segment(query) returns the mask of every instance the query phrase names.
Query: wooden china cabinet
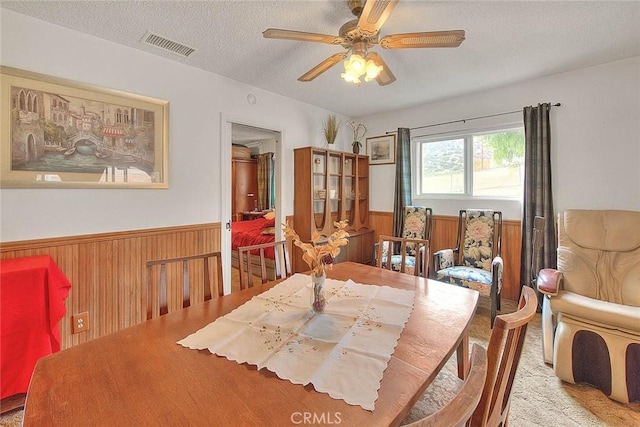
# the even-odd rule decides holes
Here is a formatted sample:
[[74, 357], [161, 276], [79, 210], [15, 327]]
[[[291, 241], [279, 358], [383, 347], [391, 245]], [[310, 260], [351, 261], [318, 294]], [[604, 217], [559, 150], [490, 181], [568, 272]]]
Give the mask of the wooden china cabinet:
[[[336, 231], [333, 222], [348, 219], [349, 244], [343, 248], [336, 262], [349, 261], [370, 264], [373, 260], [374, 231], [369, 227], [369, 164], [367, 156], [312, 147], [294, 149], [295, 198], [294, 203], [294, 228], [304, 242], [310, 242], [315, 230], [325, 237]], [[310, 268], [302, 261], [302, 252], [294, 246], [293, 267], [296, 272], [306, 271]]]

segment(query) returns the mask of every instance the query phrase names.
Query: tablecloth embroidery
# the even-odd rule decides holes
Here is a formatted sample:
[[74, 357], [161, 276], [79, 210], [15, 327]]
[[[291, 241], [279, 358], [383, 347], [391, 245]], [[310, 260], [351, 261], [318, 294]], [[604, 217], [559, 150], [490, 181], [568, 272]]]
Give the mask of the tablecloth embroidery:
[[207, 349], [212, 353], [240, 363], [247, 363], [273, 372], [281, 378], [302, 385], [313, 384], [316, 390], [368, 410], [374, 410], [381, 379], [403, 329], [413, 309], [414, 291], [383, 286], [358, 284], [350, 280], [345, 282], [331, 279], [326, 279], [325, 286], [328, 304], [323, 314], [315, 314], [311, 308], [311, 280], [308, 275], [296, 274], [254, 298], [177, 343], [191, 349]]

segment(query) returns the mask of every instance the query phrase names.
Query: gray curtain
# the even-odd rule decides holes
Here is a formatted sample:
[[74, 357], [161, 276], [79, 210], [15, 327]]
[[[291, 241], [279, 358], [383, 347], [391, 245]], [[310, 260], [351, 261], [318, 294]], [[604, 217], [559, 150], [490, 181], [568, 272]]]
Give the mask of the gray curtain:
[[544, 240], [539, 261], [540, 268], [556, 268], [556, 252], [557, 246], [555, 234], [555, 216], [553, 207], [551, 171], [551, 139], [549, 115], [551, 106], [548, 102], [535, 107], [531, 106], [524, 107], [523, 111], [525, 134], [525, 161], [524, 198], [522, 224], [521, 270], [520, 275], [521, 284], [530, 284], [531, 280], [538, 273], [531, 270], [532, 250], [534, 216], [541, 216], [545, 218]]
[[270, 179], [272, 171], [272, 161], [273, 153], [269, 152], [258, 155], [257, 162], [258, 195], [258, 210], [265, 210], [270, 208], [270, 185], [271, 181]]
[[394, 236], [399, 237], [402, 235], [404, 216], [404, 207], [412, 205], [411, 170], [410, 128], [398, 128], [397, 137], [396, 164], [396, 174], [394, 204], [394, 221], [393, 232]]

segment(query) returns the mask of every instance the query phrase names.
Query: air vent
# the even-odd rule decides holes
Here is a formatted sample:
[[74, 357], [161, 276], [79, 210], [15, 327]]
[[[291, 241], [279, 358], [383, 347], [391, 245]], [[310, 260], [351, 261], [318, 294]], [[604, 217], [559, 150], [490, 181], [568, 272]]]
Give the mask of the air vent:
[[170, 40], [162, 36], [152, 33], [147, 33], [142, 39], [141, 41], [146, 44], [152, 45], [176, 54], [180, 55], [184, 57], [188, 57], [197, 50], [194, 49], [183, 44]]

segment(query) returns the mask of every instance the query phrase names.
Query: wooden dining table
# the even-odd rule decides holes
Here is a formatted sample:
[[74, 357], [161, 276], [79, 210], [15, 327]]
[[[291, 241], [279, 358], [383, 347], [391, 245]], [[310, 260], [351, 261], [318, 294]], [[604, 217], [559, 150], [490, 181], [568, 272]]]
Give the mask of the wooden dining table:
[[454, 352], [458, 351], [459, 374], [467, 368], [459, 363], [468, 360], [468, 330], [478, 302], [478, 292], [415, 276], [349, 262], [335, 264], [326, 274], [330, 279], [416, 290], [414, 308], [384, 372], [374, 410], [370, 411], [314, 390], [312, 385], [296, 385], [265, 369], [258, 370], [255, 366], [237, 363], [203, 350], [193, 350], [180, 346], [176, 342], [230, 312], [258, 294], [274, 286], [278, 282], [270, 282], [186, 308], [145, 322], [40, 359], [33, 374], [27, 396], [24, 415], [24, 426], [128, 426], [135, 425], [244, 426], [334, 424], [349, 426], [399, 425]]

